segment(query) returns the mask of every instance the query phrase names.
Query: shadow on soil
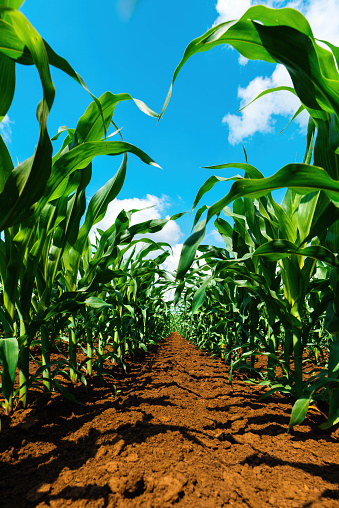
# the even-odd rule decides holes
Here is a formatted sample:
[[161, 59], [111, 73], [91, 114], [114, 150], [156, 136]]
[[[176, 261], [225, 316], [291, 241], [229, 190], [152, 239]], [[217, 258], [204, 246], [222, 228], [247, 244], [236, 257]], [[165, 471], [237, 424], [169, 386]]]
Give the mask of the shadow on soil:
[[[155, 383], [152, 371], [156, 358], [157, 347], [153, 347], [148, 355], [141, 354], [128, 364], [127, 374], [113, 369], [115, 379], [120, 381], [122, 388], [122, 396], [112, 400], [113, 384], [102, 387], [97, 392], [94, 386], [87, 391], [81, 387], [73, 393], [80, 402], [96, 402], [93, 406], [78, 406], [66, 400], [61, 400], [61, 396], [53, 398], [46, 404], [46, 398], [42, 396], [37, 399], [32, 409], [18, 426], [10, 428], [8, 419], [3, 421], [3, 431], [0, 435], [0, 453], [8, 454], [6, 462], [0, 464], [0, 489], [6, 494], [1, 503], [2, 508], [17, 506], [15, 495], [18, 478], [28, 486], [29, 494], [25, 504], [20, 498], [20, 506], [35, 506], [37, 501], [49, 501], [56, 498], [47, 491], [39, 494], [42, 485], [54, 483], [64, 468], [74, 471], [82, 467], [87, 461], [95, 456], [101, 446], [114, 445], [120, 441], [124, 443], [119, 453], [128, 445], [144, 443], [150, 437], [176, 431], [180, 433], [184, 439], [195, 445], [206, 448], [206, 441], [215, 439], [208, 433], [198, 429], [190, 430], [186, 426], [153, 422], [153, 415], [140, 409], [140, 405], [146, 403], [150, 406], [175, 407], [169, 396], [139, 396], [138, 392], [145, 392], [147, 388], [158, 389], [176, 388], [196, 397], [208, 401], [228, 395], [231, 403], [213, 407], [206, 407], [207, 412], [217, 420], [217, 413], [223, 413], [246, 406], [250, 410], [260, 410], [264, 407], [258, 400], [259, 395], [247, 395], [231, 392], [226, 384], [227, 374], [209, 377], [225, 379], [225, 393], [212, 395], [208, 397], [174, 380], [164, 383]], [[269, 411], [274, 407], [275, 401], [266, 400], [263, 414], [256, 416], [249, 416], [235, 433], [231, 428], [236, 419], [228, 420], [224, 423], [217, 422], [218, 429], [228, 431], [226, 438], [232, 446], [238, 446], [237, 436], [246, 433], [246, 427], [251, 426], [251, 433], [261, 435], [274, 435], [286, 433], [289, 417], [289, 410], [286, 406], [279, 414]], [[246, 457], [242, 462], [252, 467], [263, 464], [272, 468], [286, 466], [299, 469], [312, 476], [319, 477], [335, 485], [339, 484], [339, 464], [316, 465], [302, 462], [281, 460], [272, 455], [262, 453], [258, 451]], [[108, 503], [110, 487], [91, 484], [85, 487], [67, 486], [56, 496], [68, 500], [86, 499], [91, 500], [103, 498], [105, 507]], [[105, 411], [115, 407], [118, 415], [133, 410], [142, 418], [134, 423], [124, 423], [106, 430], [91, 427], [91, 421]], [[34, 443], [41, 443], [40, 453], [37, 457], [29, 454], [24, 458], [20, 458], [20, 448]], [[306, 441], [317, 434], [317, 429], [310, 435], [304, 432], [293, 432], [293, 441]], [[88, 425], [87, 435], [82, 434], [77, 441], [69, 441], [68, 436]], [[338, 491], [328, 489], [322, 493], [323, 498], [339, 499]], [[195, 384], [197, 380], [206, 380], [206, 376], [195, 375], [185, 370]], [[322, 431], [322, 439], [334, 443], [338, 441]], [[176, 369], [168, 355], [168, 369]], [[215, 428], [215, 423], [203, 427], [207, 431]], [[113, 433], [115, 438], [108, 439]], [[286, 400], [286, 405], [290, 404], [290, 400]], [[306, 503], [303, 508], [310, 506]], [[47, 451], [42, 450], [45, 445]]]

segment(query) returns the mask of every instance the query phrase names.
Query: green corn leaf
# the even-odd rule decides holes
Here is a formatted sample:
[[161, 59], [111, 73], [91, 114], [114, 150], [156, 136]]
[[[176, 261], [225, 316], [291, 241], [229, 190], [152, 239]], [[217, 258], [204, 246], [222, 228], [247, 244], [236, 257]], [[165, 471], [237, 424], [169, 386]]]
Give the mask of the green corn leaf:
[[125, 304], [124, 306], [130, 313], [133, 319], [135, 318], [135, 313], [133, 307], [131, 305]]
[[83, 286], [83, 283], [87, 283], [89, 282], [83, 279], [79, 281], [79, 286], [78, 293], [87, 293], [96, 291], [104, 284], [111, 282], [114, 278], [129, 277], [129, 274], [122, 270], [112, 270], [107, 268], [103, 268], [97, 273], [92, 280], [87, 286]]
[[[260, 198], [274, 189], [288, 187], [302, 194], [306, 194], [315, 190], [323, 189], [332, 199], [339, 201], [339, 183], [328, 176], [326, 172], [321, 168], [304, 164], [288, 164], [282, 168], [274, 175], [268, 178], [252, 179], [237, 179], [226, 196], [208, 208], [207, 220], [203, 223], [203, 227], [200, 226], [198, 232], [193, 233], [189, 239], [185, 242], [181, 257], [179, 262], [178, 279], [182, 278], [193, 261], [197, 247], [201, 242], [204, 236], [205, 226], [208, 221], [215, 215], [217, 215], [231, 202], [242, 197]], [[306, 252], [302, 255], [320, 256], [329, 264], [336, 263], [336, 259], [333, 254], [329, 255], [327, 251], [321, 252], [318, 248], [318, 253], [311, 251]], [[205, 207], [196, 213], [200, 217], [202, 210], [207, 208]], [[215, 182], [220, 180], [209, 180], [206, 182]], [[210, 184], [207, 184], [206, 190]]]
[[329, 198], [337, 202], [339, 201], [339, 182], [332, 179], [322, 168], [305, 164], [288, 164], [282, 168], [276, 173], [270, 177], [259, 179], [238, 179], [232, 186], [228, 194], [216, 203], [209, 207], [207, 220], [209, 221], [211, 217], [220, 213], [224, 207], [236, 199], [243, 197], [259, 198], [276, 189], [283, 188], [288, 188], [293, 189], [297, 192], [304, 195], [315, 190], [323, 190], [327, 194]]
[[[11, 24], [6, 20], [0, 18], [0, 52], [14, 61], [20, 61], [20, 63], [29, 64], [33, 64], [32, 56], [29, 51], [24, 42], [21, 40], [12, 24]], [[3, 9], [0, 3], [0, 13]]]
[[174, 305], [177, 305], [179, 301], [183, 290], [185, 286], [185, 282], [183, 281], [177, 285], [174, 296]]
[[311, 402], [311, 396], [312, 395], [308, 394], [304, 397], [302, 397], [297, 400], [293, 406], [291, 415], [288, 429], [289, 431], [296, 425], [300, 424], [305, 418], [308, 411], [309, 406]]
[[0, 136], [0, 165], [1, 169], [0, 174], [0, 193], [2, 192], [5, 185], [6, 181], [13, 169], [14, 168], [13, 163], [8, 150], [5, 143], [4, 142], [1, 135]]
[[[303, 238], [301, 237], [303, 242], [306, 243], [310, 242], [312, 239], [318, 236], [321, 237], [327, 229], [338, 221], [339, 221], [339, 206], [332, 202], [328, 202], [327, 206], [323, 207], [316, 211], [315, 215], [307, 236]], [[307, 230], [307, 225], [304, 229], [305, 233]]]
[[328, 112], [333, 112], [333, 105], [337, 110], [337, 104], [338, 96], [333, 81], [327, 78], [323, 73], [319, 63], [319, 58], [313, 38], [293, 28], [280, 26], [276, 27], [264, 26], [257, 23], [254, 23], [264, 46], [276, 62], [284, 65], [289, 72], [296, 92], [303, 104], [308, 108], [317, 110], [322, 109]]
[[204, 237], [205, 233], [206, 223], [206, 219], [197, 224], [194, 232], [184, 243], [180, 257], [176, 278], [178, 280], [182, 280], [184, 276], [190, 267], [193, 262], [195, 255], [197, 249]]
[[339, 380], [339, 334], [336, 334], [333, 338], [332, 343], [331, 341], [330, 347], [328, 365], [328, 375], [329, 377], [338, 378]]
[[206, 288], [209, 284], [213, 277], [209, 277], [199, 288], [194, 295], [192, 303], [192, 314], [195, 314], [203, 304], [205, 299], [206, 293]]
[[[259, 59], [267, 62], [284, 64], [290, 74], [296, 92], [303, 104], [312, 110], [322, 110], [339, 113], [338, 75], [333, 57], [317, 45], [307, 20], [297, 11], [287, 8], [277, 10], [261, 6], [254, 6], [247, 10], [243, 16], [237, 21], [231, 21], [215, 26], [203, 35], [192, 41], [186, 49], [182, 59], [174, 73], [172, 82], [160, 116], [164, 113], [171, 96], [173, 85], [181, 69], [190, 57], [200, 52], [209, 50], [220, 44], [229, 44], [239, 51], [246, 58], [254, 60]], [[326, 58], [326, 66], [321, 63]], [[326, 67], [331, 70], [324, 71]]]
[[298, 215], [297, 222], [301, 241], [305, 238], [307, 238], [309, 234], [313, 224], [315, 222], [318, 209], [318, 204], [320, 196], [320, 192], [314, 192], [302, 197], [298, 209]]
[[119, 141], [104, 141], [88, 142], [82, 143], [66, 153], [55, 162], [46, 190], [45, 194], [37, 209], [39, 213], [48, 200], [58, 199], [63, 192], [62, 186], [64, 179], [72, 174], [76, 170], [86, 168], [94, 157], [101, 155], [122, 155], [129, 152], [137, 156], [145, 163], [153, 166], [160, 167], [144, 152], [135, 146], [125, 142]]
[[1, 0], [0, 3], [0, 7], [9, 7], [13, 9], [17, 9], [23, 4], [25, 0]]
[[[226, 164], [217, 165], [211, 166], [206, 166], [205, 169], [227, 169], [231, 168], [240, 169], [244, 170], [251, 178], [264, 178], [263, 174], [259, 170], [253, 166], [246, 163], [228, 163]], [[228, 178], [219, 177], [215, 176], [211, 176], [203, 185], [199, 190], [196, 197], [193, 205], [191, 210], [194, 210], [198, 203], [201, 199], [204, 194], [213, 188], [216, 183], [221, 182], [225, 182], [233, 180], [237, 180], [241, 178], [240, 176], [236, 176]]]
[[[46, 41], [41, 38], [27, 20], [27, 26], [25, 27], [22, 21], [25, 17], [19, 11], [8, 10], [8, 14], [11, 24], [4, 20], [0, 20], [0, 52], [9, 57], [14, 61], [28, 65], [36, 64], [40, 74], [40, 66], [42, 61], [46, 56], [50, 64], [64, 72], [77, 81], [92, 97], [96, 103], [100, 112], [101, 105], [100, 102], [90, 91], [82, 78], [71, 66], [65, 59], [56, 54]], [[43, 45], [45, 54], [41, 60], [36, 54], [34, 47], [34, 40], [29, 44], [27, 44], [27, 38], [34, 37], [34, 31], [41, 48]], [[40, 75], [44, 87], [44, 77]]]
[[120, 245], [125, 244], [130, 244], [132, 241], [135, 235], [140, 234], [155, 233], [162, 230], [170, 220], [176, 220], [185, 214], [187, 212], [181, 212], [183, 213], [176, 214], [172, 216], [168, 219], [153, 219], [146, 221], [133, 225], [121, 232], [119, 236], [118, 241]]
[[46, 51], [50, 64], [66, 73], [71, 77], [78, 83], [90, 94], [97, 106], [99, 111], [101, 111], [101, 104], [98, 98], [97, 98], [91, 93], [86, 84], [82, 78], [71, 66], [68, 61], [63, 58], [56, 53], [54, 51], [49, 45], [46, 41], [43, 41], [46, 49]]
[[[213, 215], [217, 215], [231, 202], [242, 197], [259, 198], [276, 189], [287, 187], [296, 191], [301, 194], [307, 194], [315, 190], [324, 190], [329, 197], [335, 201], [339, 201], [339, 183], [328, 176], [326, 172], [321, 168], [304, 164], [289, 164], [280, 169], [277, 173], [267, 178], [262, 177], [258, 178], [245, 179], [238, 177], [234, 177], [227, 179], [219, 177], [210, 177], [201, 188], [198, 193], [194, 203], [193, 208], [197, 205], [203, 195], [214, 186], [214, 184], [220, 181], [235, 180], [228, 194], [223, 198], [208, 208], [208, 213], [207, 220], [209, 221]], [[206, 207], [203, 207], [196, 213], [195, 224], [198, 220]], [[290, 228], [288, 219], [286, 215], [284, 222], [286, 227]], [[287, 229], [288, 235], [294, 237], [293, 229]], [[235, 167], [233, 163], [229, 165], [223, 165], [219, 167]], [[243, 169], [248, 170], [245, 164], [239, 164]], [[277, 210], [280, 206], [275, 203]], [[284, 220], [283, 219], [279, 213], [280, 220]]]
[[87, 210], [83, 227], [86, 237], [91, 228], [105, 216], [109, 203], [115, 199], [121, 190], [125, 179], [126, 173], [127, 157], [125, 153], [124, 155], [122, 163], [116, 174], [98, 191], [95, 194], [90, 201]]
[[[293, 116], [286, 125], [279, 133], [280, 134], [285, 131], [288, 126], [306, 109], [302, 104], [298, 109]], [[302, 162], [309, 163], [310, 163], [310, 159], [306, 160], [305, 160]], [[310, 149], [310, 154], [311, 156], [311, 152], [312, 153]]]
[[271, 387], [273, 388], [269, 390], [263, 394], [260, 398], [260, 400], [264, 400], [270, 396], [271, 395], [277, 392], [289, 394], [291, 394], [292, 390], [292, 388], [291, 387], [287, 385], [278, 384]]
[[329, 429], [331, 427], [339, 423], [339, 408], [337, 408], [333, 415], [327, 419], [328, 420], [320, 425], [319, 424], [319, 428], [323, 430]]
[[105, 92], [99, 99], [101, 107], [99, 110], [96, 102], [91, 103], [84, 114], [79, 120], [76, 130], [76, 134], [79, 142], [94, 141], [100, 140], [108, 128], [111, 122], [112, 116], [116, 107], [120, 102], [130, 100], [134, 101], [139, 108], [145, 113], [153, 117], [158, 117], [158, 115], [147, 107], [143, 102], [133, 98], [128, 93], [114, 94], [110, 92]]
[[222, 236], [232, 238], [233, 233], [233, 229], [231, 225], [226, 221], [223, 219], [219, 217], [218, 217], [214, 223], [214, 224], [219, 232]]
[[22, 13], [16, 10], [10, 10], [9, 15], [16, 33], [24, 45], [28, 48], [39, 73], [43, 89], [43, 99], [37, 107], [37, 116], [40, 126], [40, 136], [35, 155], [14, 169], [8, 177], [0, 196], [1, 208], [0, 213], [2, 218], [0, 229], [8, 227], [21, 221], [23, 217], [29, 213], [29, 208], [41, 197], [50, 173], [51, 166], [52, 146], [46, 130], [47, 117], [54, 101], [55, 90], [50, 76], [48, 59], [45, 46], [41, 37], [28, 21]]
[[[76, 241], [71, 245], [65, 253], [63, 259], [66, 270], [66, 283], [69, 291], [75, 289], [76, 281], [81, 259], [85, 250], [89, 232], [94, 225], [103, 218], [110, 202], [117, 196], [121, 189], [125, 178], [126, 172], [127, 157], [125, 153], [121, 165], [115, 176], [111, 179], [94, 195], [89, 204], [87, 210], [84, 223], [76, 235]], [[80, 224], [77, 220], [77, 226]]]
[[2, 392], [6, 400], [9, 401], [13, 394], [13, 390], [15, 379], [16, 371], [18, 360], [19, 348], [17, 339], [13, 336], [12, 338], [0, 339], [0, 362], [2, 365]]
[[[6, 314], [2, 308], [0, 308], [0, 321], [3, 327], [7, 337], [9, 337], [14, 334], [13, 327], [13, 323], [12, 323], [6, 318]], [[5, 280], [5, 278], [6, 277], [2, 276], [2, 280]]]
[[[197, 205], [200, 201], [204, 194], [205, 194], [214, 187], [215, 184], [219, 182], [227, 182], [233, 180], [237, 180], [242, 177], [238, 176], [228, 178], [213, 176], [211, 176], [203, 185], [199, 190], [192, 206], [192, 212], [196, 207]], [[208, 167], [212, 169], [219, 169], [219, 167]], [[221, 168], [223, 168], [227, 165], [222, 165]], [[206, 208], [205, 207], [202, 211], [202, 212], [206, 210]], [[200, 218], [196, 218], [196, 223], [199, 219]]]
[[84, 303], [90, 307], [97, 309], [108, 308], [114, 308], [113, 305], [109, 304], [101, 299], [102, 298], [92, 296], [92, 297], [87, 298]]
[[[333, 339], [330, 345], [329, 359], [328, 364], [328, 377], [337, 378], [335, 379], [339, 380], [339, 340], [338, 327], [336, 331], [333, 335]], [[339, 386], [333, 388], [330, 392], [329, 416], [327, 421], [320, 428], [328, 428], [333, 425], [336, 425], [339, 421]]]
[[[60, 198], [55, 204], [47, 204], [40, 215], [41, 218], [47, 213], [49, 217], [48, 210], [54, 210], [54, 219], [52, 222], [53, 235], [49, 245], [49, 253], [42, 262], [45, 276], [39, 290], [40, 297], [39, 308], [40, 315], [43, 315], [49, 304], [56, 275], [60, 268], [60, 261], [67, 245], [73, 245], [78, 237], [80, 220], [86, 208], [86, 203], [85, 190], [91, 178], [91, 168], [87, 167], [81, 171], [75, 172], [68, 181], [68, 188], [65, 189], [65, 195]], [[46, 235], [46, 231], [42, 225], [40, 232], [40, 237], [43, 242]], [[70, 196], [67, 195], [68, 191], [72, 192], [75, 190], [74, 194]], [[28, 283], [30, 275], [25, 277]], [[33, 287], [32, 283], [29, 287], [32, 292]], [[66, 266], [66, 273], [68, 267]]]
[[[295, 90], [291, 87], [284, 86], [280, 86], [278, 87], [271, 88], [265, 90], [259, 94], [250, 102], [238, 111], [239, 112], [243, 111], [245, 109], [260, 98], [268, 94], [273, 93], [280, 91], [287, 91], [292, 93], [292, 94], [296, 95], [296, 94]], [[302, 110], [305, 108], [301, 106]], [[294, 119], [296, 115], [294, 115]]]
[[[70, 129], [66, 126], [60, 126], [58, 129], [58, 133], [51, 138], [51, 141], [55, 141], [56, 140], [65, 132], [66, 132], [73, 137], [74, 137], [75, 129]], [[58, 153], [60, 154], [62, 150]], [[59, 158], [58, 156], [55, 160], [58, 158]]]
[[42, 195], [46, 187], [50, 172], [52, 150], [50, 142], [46, 132], [40, 138], [37, 150], [35, 156], [28, 159], [12, 170], [7, 179], [3, 189], [0, 195], [0, 230], [19, 223], [33, 213], [31, 207], [37, 202]]
[[55, 361], [50, 361], [48, 364], [40, 366], [37, 370], [34, 375], [34, 377], [37, 377], [45, 371], [49, 369], [53, 366], [57, 365], [60, 367], [65, 364], [65, 360], [60, 360], [62, 361], [53, 360]]
[[300, 424], [305, 419], [308, 409], [310, 403], [312, 399], [315, 392], [328, 385], [335, 387], [339, 387], [339, 379], [325, 377], [327, 378], [317, 379], [305, 390], [303, 395], [297, 400], [293, 406], [288, 429], [289, 431], [296, 425]]
[[15, 62], [2, 53], [0, 53], [0, 66], [1, 70], [0, 77], [0, 123], [8, 111], [11, 105], [14, 96], [15, 86]]
[[297, 238], [297, 228], [291, 219], [280, 205], [278, 205], [272, 197], [273, 196], [269, 196], [269, 202], [273, 207], [275, 214], [274, 219], [277, 220], [281, 236], [292, 242], [295, 242]]
[[310, 257], [322, 261], [331, 266], [339, 266], [339, 259], [327, 248], [320, 246], [312, 246], [301, 249], [291, 242], [287, 240], [273, 240], [258, 247], [253, 255], [257, 256], [267, 256], [269, 259], [274, 261], [288, 257], [292, 254]]
[[46, 125], [47, 117], [54, 100], [55, 91], [50, 74], [48, 57], [45, 45], [43, 40], [39, 34], [20, 11], [15, 10], [10, 12], [10, 17], [16, 32], [24, 44], [29, 50], [32, 56], [33, 61], [37, 68], [39, 73], [43, 89], [44, 97], [42, 108], [41, 120], [44, 126]]
[[53, 383], [59, 392], [67, 399], [76, 404], [82, 405], [83, 406], [84, 404], [78, 401], [70, 391], [56, 379], [53, 379]]
[[[89, 108], [85, 114], [89, 115], [91, 119], [88, 125], [85, 129], [89, 129], [92, 133], [90, 138], [86, 139], [88, 141], [98, 139], [96, 135], [94, 134], [97, 129], [101, 130], [104, 125], [104, 133], [108, 127], [106, 123], [107, 113], [108, 115], [107, 109], [111, 110], [111, 114], [119, 102], [128, 100], [132, 100], [141, 111], [151, 117], [157, 118], [160, 116], [148, 107], [143, 101], [134, 98], [126, 93], [116, 94], [116, 95], [109, 92], [104, 93], [98, 100], [90, 91], [82, 78], [70, 65], [65, 59], [56, 54], [46, 41], [44, 41], [50, 64], [66, 73], [81, 85], [92, 97], [94, 101], [94, 105]], [[84, 125], [85, 118], [83, 116], [79, 125], [85, 126]], [[85, 141], [86, 137], [82, 137], [83, 141]]]
[[298, 254], [312, 258], [323, 262], [330, 266], [337, 267], [339, 266], [339, 260], [338, 255], [333, 254], [333, 252], [326, 248], [319, 245], [312, 246], [302, 249], [298, 249]]

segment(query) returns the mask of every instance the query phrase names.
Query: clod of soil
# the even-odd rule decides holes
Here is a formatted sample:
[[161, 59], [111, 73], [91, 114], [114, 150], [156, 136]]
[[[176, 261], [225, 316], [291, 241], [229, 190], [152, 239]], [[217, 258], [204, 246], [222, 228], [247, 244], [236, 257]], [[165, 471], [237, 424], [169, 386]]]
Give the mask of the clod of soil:
[[[317, 426], [322, 420], [322, 415], [312, 410], [303, 425], [296, 427], [290, 434], [286, 433], [292, 402], [289, 398], [277, 395], [265, 401], [258, 400], [263, 389], [249, 386], [239, 374], [231, 390], [227, 369], [221, 360], [213, 360], [176, 334], [172, 334], [142, 358], [128, 362], [128, 372], [126, 376], [116, 368], [111, 371], [115, 377], [103, 386], [93, 382], [87, 391], [80, 386], [73, 392], [82, 405], [76, 405], [55, 394], [48, 398], [37, 396], [28, 410], [17, 410], [12, 418], [2, 418], [2, 431], [0, 435], [0, 503], [2, 508], [29, 507], [131, 507], [164, 508], [173, 506], [211, 508], [226, 506], [260, 508], [270, 507], [289, 508], [339, 508], [339, 430], [320, 431]], [[120, 392], [116, 397], [113, 383]]]

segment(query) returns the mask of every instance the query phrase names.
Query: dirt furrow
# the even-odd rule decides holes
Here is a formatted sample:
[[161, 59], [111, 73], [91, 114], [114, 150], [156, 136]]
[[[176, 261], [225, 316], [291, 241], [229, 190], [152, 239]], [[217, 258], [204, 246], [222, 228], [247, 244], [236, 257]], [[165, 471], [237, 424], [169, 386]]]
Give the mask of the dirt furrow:
[[[17, 411], [11, 421], [5, 418], [0, 436], [0, 480], [1, 506], [76, 507], [168, 507], [173, 506], [214, 508], [223, 506], [263, 508], [267, 507], [330, 508], [339, 507], [339, 430], [322, 432], [317, 427], [321, 416], [311, 412], [309, 418], [290, 434], [286, 433], [292, 401], [278, 395], [265, 401], [258, 400], [263, 390], [247, 385], [241, 375], [236, 379], [232, 390], [228, 382], [228, 371], [221, 360], [213, 360], [176, 334], [172, 334], [140, 361], [129, 362], [127, 376], [113, 370], [115, 379], [104, 386], [94, 383], [86, 393], [81, 387], [74, 394], [84, 405], [75, 405], [54, 394], [49, 400], [39, 396], [30, 409]], [[118, 392], [116, 397], [113, 382]]]

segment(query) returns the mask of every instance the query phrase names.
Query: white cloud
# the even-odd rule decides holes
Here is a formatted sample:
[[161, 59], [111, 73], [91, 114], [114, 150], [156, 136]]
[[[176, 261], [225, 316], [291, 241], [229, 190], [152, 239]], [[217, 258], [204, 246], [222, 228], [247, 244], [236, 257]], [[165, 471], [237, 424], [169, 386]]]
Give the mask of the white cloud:
[[207, 236], [207, 237], [210, 236], [214, 241], [215, 242], [220, 244], [220, 243], [224, 245], [224, 242], [222, 237], [217, 229], [213, 229]]
[[[225, 115], [222, 121], [228, 125], [229, 129], [229, 135], [228, 139], [231, 144], [240, 143], [244, 138], [248, 138], [257, 132], [265, 133], [272, 132], [276, 121], [274, 116], [278, 115], [292, 117], [300, 105], [299, 99], [288, 91], [281, 91], [274, 93], [268, 94], [262, 97], [246, 108], [239, 114], [229, 114]], [[283, 65], [277, 65], [274, 71], [270, 77], [259, 76], [252, 80], [246, 88], [238, 87], [238, 96], [241, 100], [240, 107], [241, 108], [247, 105], [258, 95], [264, 90], [284, 85], [287, 86], [292, 86], [291, 78]], [[307, 112], [303, 112], [295, 120], [299, 125], [303, 132], [307, 126], [308, 116]]]
[[0, 124], [0, 133], [5, 143], [10, 143], [11, 141], [12, 133], [11, 124], [14, 124], [15, 122], [10, 120], [7, 114], [6, 114]]
[[241, 17], [252, 5], [255, 5], [260, 3], [264, 4], [265, 2], [254, 1], [248, 0], [236, 0], [238, 1], [230, 0], [218, 0], [217, 2], [216, 9], [219, 15], [215, 23], [216, 24], [237, 19]]
[[179, 244], [174, 245], [172, 249], [173, 251], [163, 264], [164, 268], [171, 273], [175, 272], [177, 269], [183, 244], [181, 243], [177, 243]]
[[[316, 38], [326, 40], [339, 46], [339, 0], [297, 0], [287, 1], [265, 0], [236, 0], [218, 0], [216, 7], [218, 17], [215, 24], [236, 19], [242, 16], [249, 7], [259, 4], [275, 8], [290, 7], [300, 10], [308, 20]], [[229, 113], [222, 118], [224, 123], [228, 124], [229, 130], [229, 142], [233, 144], [238, 143], [257, 132], [265, 133], [274, 131], [275, 115], [291, 116], [296, 112], [300, 103], [293, 95], [287, 92], [278, 92], [263, 97], [236, 116]], [[240, 108], [246, 105], [265, 89], [280, 86], [292, 86], [291, 79], [283, 67], [277, 66], [270, 77], [259, 76], [250, 82], [247, 87], [238, 89], [238, 95], [241, 100]], [[296, 120], [303, 132], [307, 123], [307, 114], [303, 113]], [[239, 63], [244, 66], [248, 61], [240, 55]]]
[[250, 61], [247, 58], [242, 55], [239, 55], [238, 61], [240, 65], [244, 66]]

